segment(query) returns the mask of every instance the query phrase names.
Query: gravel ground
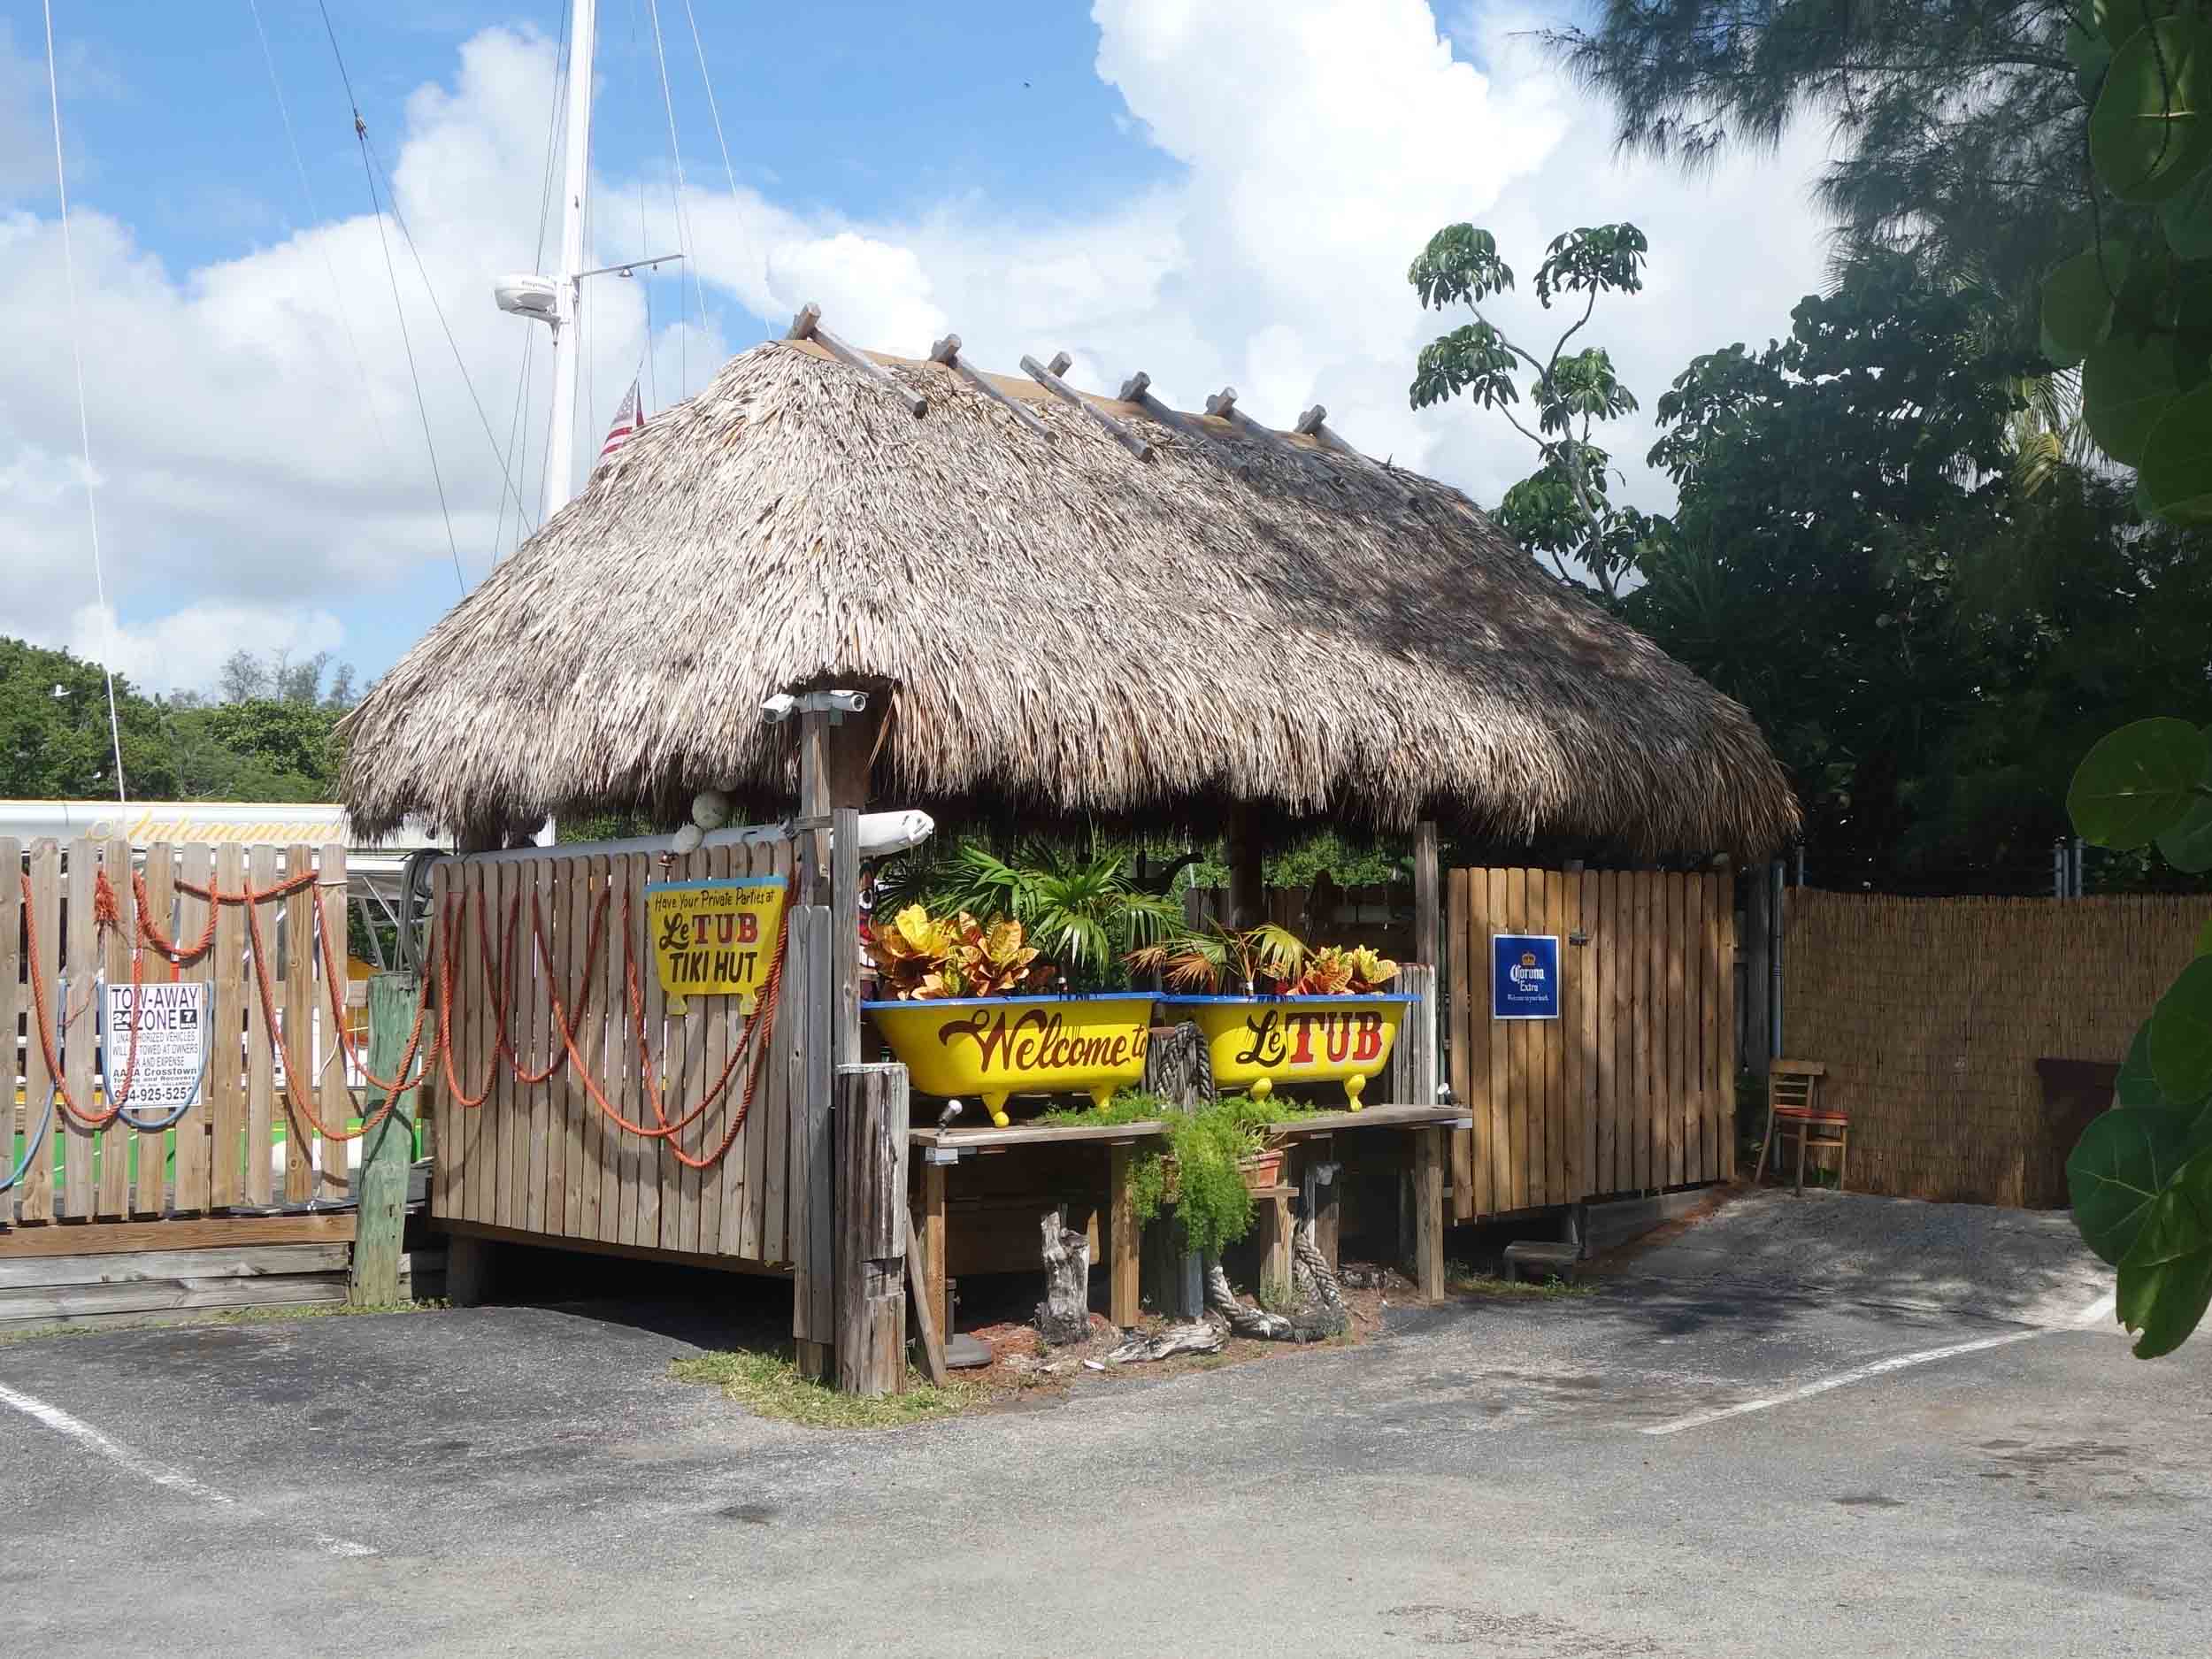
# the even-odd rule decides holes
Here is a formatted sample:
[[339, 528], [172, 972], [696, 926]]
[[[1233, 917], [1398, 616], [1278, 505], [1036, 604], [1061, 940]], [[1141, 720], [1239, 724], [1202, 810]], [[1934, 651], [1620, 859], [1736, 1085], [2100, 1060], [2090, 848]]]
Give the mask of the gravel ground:
[[1614, 1278], [1624, 1285], [1662, 1283], [1743, 1295], [1792, 1294], [1839, 1297], [1857, 1302], [1964, 1313], [2039, 1325], [2070, 1325], [2112, 1291], [2112, 1271], [2084, 1246], [2070, 1214], [1809, 1191], [1801, 1197], [1779, 1187], [1749, 1191], [1668, 1239], [1636, 1252]]

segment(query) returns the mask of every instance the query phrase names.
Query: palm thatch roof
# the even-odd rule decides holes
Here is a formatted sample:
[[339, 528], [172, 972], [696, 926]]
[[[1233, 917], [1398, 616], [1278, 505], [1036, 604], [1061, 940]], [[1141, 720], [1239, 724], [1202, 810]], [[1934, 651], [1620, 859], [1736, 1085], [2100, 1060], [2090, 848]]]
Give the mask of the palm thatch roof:
[[795, 775], [793, 726], [763, 723], [762, 699], [780, 689], [834, 685], [879, 688], [891, 701], [872, 777], [878, 803], [1190, 824], [1233, 801], [1394, 830], [1430, 816], [1504, 842], [1560, 835], [1644, 852], [1767, 852], [1794, 833], [1798, 811], [1785, 777], [1746, 711], [1533, 563], [1455, 489], [1299, 438], [1188, 415], [1171, 426], [1131, 403], [1088, 400], [1155, 446], [1141, 460], [1086, 414], [1028, 380], [991, 378], [1046, 429], [1041, 434], [942, 365], [874, 358], [930, 402], [921, 419], [867, 375], [810, 342], [772, 342], [734, 357], [701, 394], [649, 422], [575, 499], [433, 627], [349, 718], [342, 795], [355, 822], [373, 834], [418, 811], [455, 830], [540, 822], [545, 814], [677, 803], [711, 784], [787, 810]]

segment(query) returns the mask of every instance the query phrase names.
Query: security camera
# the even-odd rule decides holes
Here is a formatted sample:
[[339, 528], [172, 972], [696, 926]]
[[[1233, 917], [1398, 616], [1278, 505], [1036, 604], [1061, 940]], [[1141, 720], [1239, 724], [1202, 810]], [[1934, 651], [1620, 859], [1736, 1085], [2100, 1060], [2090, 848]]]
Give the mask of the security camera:
[[787, 719], [796, 710], [797, 699], [790, 693], [778, 693], [765, 699], [761, 706], [764, 722], [771, 725], [779, 724]]

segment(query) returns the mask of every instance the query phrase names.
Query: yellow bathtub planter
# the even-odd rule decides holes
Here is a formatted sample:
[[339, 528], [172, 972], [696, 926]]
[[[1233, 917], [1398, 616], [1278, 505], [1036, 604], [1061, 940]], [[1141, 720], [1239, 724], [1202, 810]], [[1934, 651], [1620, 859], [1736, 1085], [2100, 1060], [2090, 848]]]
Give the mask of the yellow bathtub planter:
[[1004, 1104], [1010, 1095], [1083, 1093], [1102, 1107], [1118, 1091], [1141, 1082], [1154, 997], [1148, 993], [1092, 995], [871, 1001], [863, 1004], [898, 1059], [907, 1066], [913, 1088], [936, 1096], [981, 1097], [997, 1126], [1008, 1125]]
[[1240, 1088], [1263, 1100], [1282, 1084], [1341, 1082], [1351, 1110], [1358, 1110], [1368, 1082], [1387, 1064], [1411, 997], [1400, 995], [1294, 995], [1273, 997], [1167, 995], [1159, 998], [1170, 1020], [1194, 1020], [1208, 1044], [1215, 1082], [1225, 1089]]

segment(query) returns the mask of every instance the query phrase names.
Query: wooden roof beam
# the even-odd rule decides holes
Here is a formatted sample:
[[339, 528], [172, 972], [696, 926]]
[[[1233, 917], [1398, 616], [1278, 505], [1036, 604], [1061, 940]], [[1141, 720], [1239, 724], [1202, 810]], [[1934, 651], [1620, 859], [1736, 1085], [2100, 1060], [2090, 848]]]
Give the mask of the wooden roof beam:
[[1238, 394], [1233, 384], [1206, 400], [1206, 414], [1226, 421], [1241, 433], [1283, 454], [1304, 461], [1304, 452], [1289, 443], [1277, 432], [1248, 416], [1236, 407]]
[[899, 400], [917, 419], [926, 415], [929, 405], [926, 396], [913, 392], [879, 365], [820, 326], [821, 307], [810, 302], [795, 315], [786, 339], [795, 341], [813, 340], [840, 361], [863, 373]]
[[1103, 411], [1060, 378], [1072, 360], [1064, 351], [1056, 355], [1050, 366], [1039, 364], [1033, 357], [1025, 354], [1020, 360], [1022, 370], [1056, 396], [1084, 413], [1140, 460], [1149, 459], [1153, 452], [1149, 442]]
[[929, 358], [951, 368], [977, 389], [1000, 404], [1020, 424], [1039, 435], [1050, 438], [1050, 430], [1037, 417], [979, 373], [960, 355], [962, 342], [957, 334], [950, 334], [933, 343]]
[[1194, 442], [1208, 442], [1207, 434], [1179, 412], [1171, 408], [1149, 391], [1149, 373], [1140, 371], [1122, 384], [1119, 394], [1120, 401], [1135, 403], [1152, 417]]
[[[1325, 447], [1371, 469], [1400, 479], [1394, 468], [1375, 460], [1348, 443], [1325, 425], [1326, 411], [1324, 405], [1317, 403], [1301, 414], [1294, 430], [1300, 434], [1311, 436]], [[1402, 484], [1406, 503], [1410, 506], [1419, 506], [1417, 492]]]

